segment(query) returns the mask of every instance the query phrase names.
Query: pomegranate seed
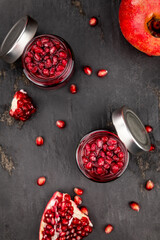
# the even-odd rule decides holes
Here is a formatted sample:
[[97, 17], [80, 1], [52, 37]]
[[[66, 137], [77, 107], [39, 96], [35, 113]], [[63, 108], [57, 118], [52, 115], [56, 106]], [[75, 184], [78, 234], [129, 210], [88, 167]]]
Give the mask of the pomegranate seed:
[[97, 76], [99, 77], [103, 77], [107, 75], [108, 73], [108, 71], [104, 69], [102, 69], [98, 71]]
[[106, 234], [110, 234], [113, 230], [113, 226], [110, 224], [108, 224], [105, 228], [105, 232]]
[[151, 144], [150, 150], [149, 151], [151, 152], [155, 150], [155, 145]]
[[46, 178], [44, 177], [39, 177], [37, 180], [37, 184], [40, 186], [44, 185], [46, 181]]
[[78, 196], [75, 196], [74, 199], [74, 203], [75, 201], [76, 205], [80, 205], [82, 202], [82, 198]]
[[77, 88], [75, 84], [71, 84], [70, 87], [70, 92], [73, 94], [77, 93]]
[[131, 208], [135, 211], [139, 212], [140, 208], [139, 204], [135, 202], [130, 202], [129, 204]]
[[90, 169], [92, 168], [92, 164], [93, 163], [89, 162], [85, 165], [85, 168], [89, 170]]
[[84, 69], [84, 73], [88, 75], [91, 75], [92, 74], [92, 70], [90, 66], [85, 66]]
[[112, 164], [111, 166], [111, 170], [115, 175], [119, 170], [119, 168], [117, 164]]
[[36, 138], [36, 142], [37, 146], [39, 146], [43, 145], [44, 141], [42, 137], [40, 136]]
[[56, 126], [59, 128], [64, 128], [66, 124], [65, 123], [63, 120], [57, 120], [56, 122]]
[[96, 26], [98, 22], [97, 18], [96, 17], [92, 17], [91, 19], [90, 17], [89, 24], [91, 26]]
[[146, 189], [150, 191], [151, 190], [154, 188], [154, 183], [150, 180], [149, 179], [146, 183]]
[[98, 164], [99, 166], [103, 166], [104, 164], [104, 159], [103, 158], [99, 158], [98, 160]]
[[82, 213], [85, 213], [83, 214], [88, 215], [88, 209], [85, 207], [81, 207], [80, 209]]
[[74, 188], [74, 192], [78, 195], [82, 195], [84, 191], [82, 189], [78, 188]]
[[152, 132], [153, 130], [153, 128], [151, 126], [147, 125], [146, 124], [145, 128], [148, 133]]

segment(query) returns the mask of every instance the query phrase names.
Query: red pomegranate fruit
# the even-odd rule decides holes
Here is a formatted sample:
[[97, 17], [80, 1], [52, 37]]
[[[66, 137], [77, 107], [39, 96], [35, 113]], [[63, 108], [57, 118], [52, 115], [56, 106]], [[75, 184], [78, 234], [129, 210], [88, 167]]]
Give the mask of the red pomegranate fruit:
[[32, 114], [36, 111], [36, 108], [33, 106], [31, 98], [28, 95], [24, 90], [19, 90], [21, 91], [17, 91], [14, 96], [11, 104], [11, 108], [9, 112], [10, 116], [11, 116], [18, 120], [25, 121], [30, 118]]
[[46, 207], [43, 214], [40, 225], [39, 234], [39, 240], [68, 240], [66, 239], [73, 240], [80, 240], [84, 238], [89, 235], [92, 231], [93, 230], [93, 226], [88, 216], [87, 216], [81, 212], [77, 206], [73, 200], [72, 202], [70, 195], [66, 193], [61, 193], [57, 191], [53, 195]]
[[126, 40], [136, 48], [141, 51], [151, 56], [151, 55], [160, 56], [160, 0], [122, 0], [120, 5], [119, 14], [119, 21], [121, 30]]

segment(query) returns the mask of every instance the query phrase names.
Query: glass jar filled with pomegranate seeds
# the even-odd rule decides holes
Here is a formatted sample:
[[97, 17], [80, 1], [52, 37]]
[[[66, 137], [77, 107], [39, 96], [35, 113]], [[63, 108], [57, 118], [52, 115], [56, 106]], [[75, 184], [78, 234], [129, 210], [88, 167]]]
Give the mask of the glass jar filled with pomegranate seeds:
[[125, 106], [113, 112], [112, 117], [112, 121], [117, 133], [117, 135], [111, 132], [104, 130], [100, 130], [94, 131], [84, 136], [81, 140], [76, 152], [76, 160], [79, 168], [84, 175], [88, 178], [95, 181], [100, 182], [106, 182], [117, 179], [119, 177], [123, 174], [127, 167], [129, 162], [129, 152], [134, 154], [138, 154], [144, 151], [149, 151], [150, 147], [150, 139], [145, 127], [141, 121], [134, 112]]
[[34, 37], [38, 26], [36, 21], [29, 16], [25, 16], [16, 23], [9, 32], [3, 42], [0, 49], [0, 55], [6, 62], [11, 63], [15, 62], [22, 55], [22, 60], [24, 72], [27, 78], [31, 81], [38, 86], [46, 88], [56, 88], [62, 86], [67, 83], [72, 75], [74, 67], [74, 60], [72, 51], [70, 47], [66, 41], [60, 37], [51, 34], [47, 34], [41, 35]]

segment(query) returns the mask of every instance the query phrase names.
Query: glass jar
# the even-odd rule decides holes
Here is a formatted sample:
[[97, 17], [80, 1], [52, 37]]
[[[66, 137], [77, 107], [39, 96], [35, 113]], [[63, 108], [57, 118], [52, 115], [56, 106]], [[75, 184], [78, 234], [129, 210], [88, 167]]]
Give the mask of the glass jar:
[[34, 37], [37, 30], [38, 25], [36, 21], [29, 16], [25, 16], [16, 23], [9, 32], [3, 42], [1, 46], [0, 53], [1, 58], [10, 63], [14, 62], [22, 55], [22, 61], [24, 72], [27, 78], [31, 81], [38, 86], [45, 88], [57, 88], [62, 86], [66, 84], [69, 80], [73, 73], [74, 65], [74, 60], [72, 51], [70, 47], [66, 41], [60, 37], [55, 35], [47, 34]]
[[127, 167], [129, 162], [129, 152], [136, 154], [140, 153], [143, 151], [149, 151], [150, 147], [150, 141], [148, 133], [146, 131], [144, 126], [140, 120], [135, 113], [125, 106], [120, 109], [116, 110], [112, 115], [112, 120], [114, 125], [117, 132], [117, 135], [111, 132], [104, 130], [100, 130], [94, 131], [84, 136], [81, 140], [78, 146], [76, 153], [76, 161], [79, 168], [84, 175], [88, 178], [95, 181], [100, 182], [106, 182], [117, 179], [119, 177], [123, 174]]

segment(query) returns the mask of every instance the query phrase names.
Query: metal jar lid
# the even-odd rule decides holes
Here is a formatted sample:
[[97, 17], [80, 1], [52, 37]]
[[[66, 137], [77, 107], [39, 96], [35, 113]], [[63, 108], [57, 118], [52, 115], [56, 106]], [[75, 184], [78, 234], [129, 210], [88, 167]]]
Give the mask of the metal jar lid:
[[149, 136], [143, 124], [136, 114], [131, 110], [125, 106], [113, 112], [112, 116], [112, 120], [118, 135], [120, 139], [124, 144], [130, 153], [137, 154], [143, 151], [149, 151], [151, 145]]
[[28, 16], [24, 16], [12, 27], [3, 41], [0, 47], [0, 57], [5, 61], [9, 63], [12, 63], [16, 61], [22, 54], [26, 46], [29, 42], [34, 36], [37, 30], [38, 25], [36, 21], [30, 17]]

